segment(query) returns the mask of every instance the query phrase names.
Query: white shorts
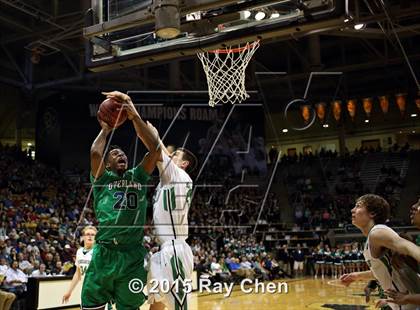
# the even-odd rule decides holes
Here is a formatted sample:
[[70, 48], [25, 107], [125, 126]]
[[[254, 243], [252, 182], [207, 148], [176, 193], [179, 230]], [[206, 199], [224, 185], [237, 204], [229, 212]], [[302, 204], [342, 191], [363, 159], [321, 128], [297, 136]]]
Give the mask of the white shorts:
[[183, 240], [172, 240], [162, 243], [160, 251], [153, 254], [150, 259], [148, 277], [148, 303], [152, 304], [156, 302], [162, 302], [170, 310], [174, 310], [177, 303], [180, 310], [187, 309], [188, 299], [191, 294], [184, 294], [182, 288], [183, 284], [179, 280], [178, 285], [174, 285], [175, 279], [184, 280], [188, 279], [189, 286], [192, 287], [191, 277], [193, 270], [193, 256], [190, 246]]
[[304, 266], [303, 262], [294, 261], [294, 268], [292, 269], [297, 270], [303, 270], [303, 266]]

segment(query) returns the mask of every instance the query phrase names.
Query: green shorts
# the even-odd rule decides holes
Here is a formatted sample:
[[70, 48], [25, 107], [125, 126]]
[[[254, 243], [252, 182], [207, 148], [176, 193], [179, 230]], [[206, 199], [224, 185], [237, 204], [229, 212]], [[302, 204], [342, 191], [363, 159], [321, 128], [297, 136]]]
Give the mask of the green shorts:
[[94, 309], [105, 305], [111, 301], [115, 302], [118, 310], [131, 310], [138, 309], [145, 301], [145, 297], [142, 291], [142, 286], [147, 284], [147, 273], [144, 268], [144, 259], [146, 251], [141, 245], [135, 246], [134, 244], [128, 245], [110, 245], [96, 244], [93, 250], [92, 259], [86, 272], [83, 283], [82, 294], [82, 305], [83, 309]]

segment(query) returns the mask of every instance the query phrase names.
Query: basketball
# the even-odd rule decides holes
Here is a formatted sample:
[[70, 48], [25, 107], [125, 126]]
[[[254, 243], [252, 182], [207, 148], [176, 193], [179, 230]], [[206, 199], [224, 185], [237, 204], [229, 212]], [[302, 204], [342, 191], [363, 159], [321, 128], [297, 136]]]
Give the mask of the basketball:
[[102, 102], [97, 113], [98, 118], [103, 121], [107, 123], [110, 126], [114, 128], [118, 127], [124, 123], [127, 118], [127, 114], [125, 110], [119, 110], [122, 106], [122, 104], [114, 99], [108, 98]]

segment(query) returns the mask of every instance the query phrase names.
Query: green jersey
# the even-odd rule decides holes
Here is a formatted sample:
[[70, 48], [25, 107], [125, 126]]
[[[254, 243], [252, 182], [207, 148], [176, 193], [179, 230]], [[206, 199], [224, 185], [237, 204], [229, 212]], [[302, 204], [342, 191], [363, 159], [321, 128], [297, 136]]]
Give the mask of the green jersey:
[[91, 181], [93, 185], [94, 209], [99, 225], [96, 241], [116, 242], [124, 244], [133, 242], [137, 243], [142, 241], [143, 237], [143, 230], [146, 218], [147, 199], [146, 195], [147, 187], [145, 186], [150, 177], [140, 165], [136, 167], [128, 170], [121, 176], [106, 169], [104, 173], [96, 182], [91, 174]]

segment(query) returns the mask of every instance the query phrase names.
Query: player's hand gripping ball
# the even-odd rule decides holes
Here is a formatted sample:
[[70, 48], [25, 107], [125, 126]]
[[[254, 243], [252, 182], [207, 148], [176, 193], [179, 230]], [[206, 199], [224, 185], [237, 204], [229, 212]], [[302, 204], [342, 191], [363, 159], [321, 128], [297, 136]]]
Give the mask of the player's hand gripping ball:
[[126, 121], [127, 117], [127, 113], [122, 107], [122, 103], [112, 98], [106, 98], [101, 104], [97, 113], [98, 118], [108, 124], [110, 127], [115, 128], [120, 126]]

